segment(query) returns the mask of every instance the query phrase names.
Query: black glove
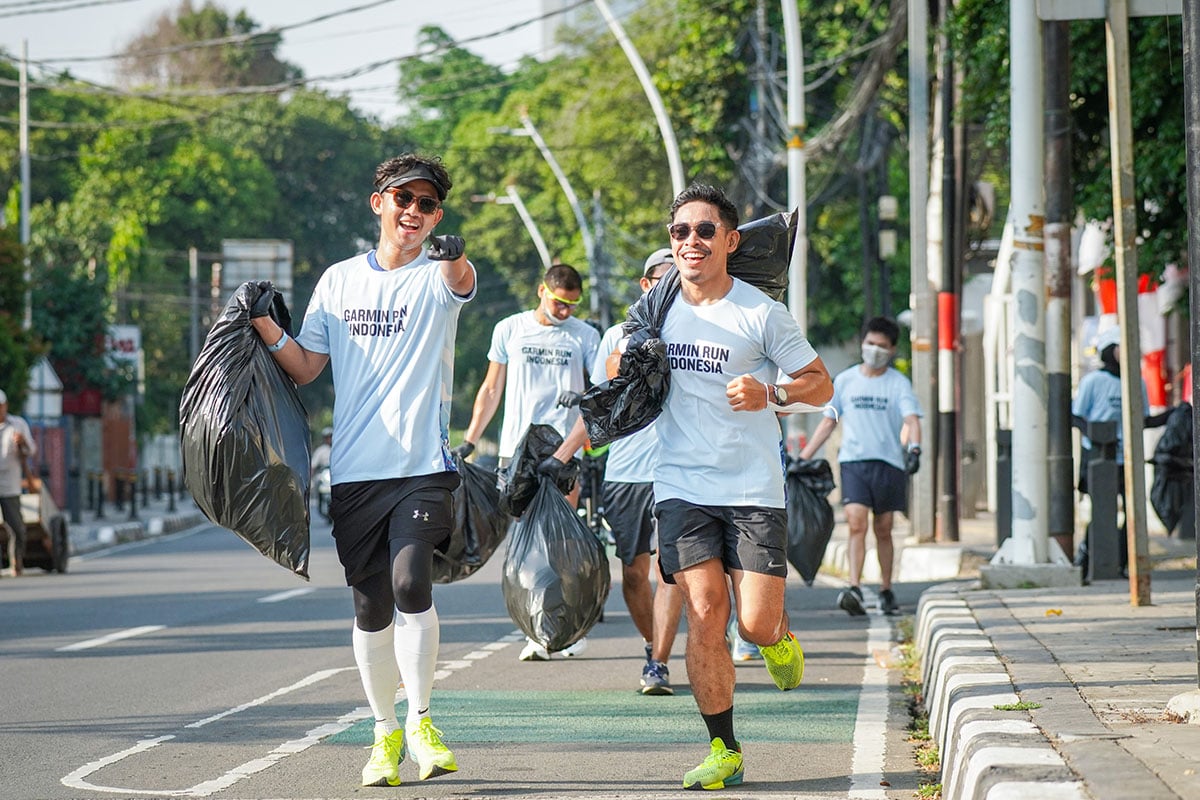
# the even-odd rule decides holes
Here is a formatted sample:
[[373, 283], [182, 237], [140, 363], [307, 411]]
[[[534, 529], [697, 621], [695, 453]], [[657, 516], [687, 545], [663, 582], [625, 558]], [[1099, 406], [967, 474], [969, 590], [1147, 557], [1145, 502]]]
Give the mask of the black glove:
[[557, 402], [558, 406], [570, 408], [579, 405], [582, 399], [582, 394], [568, 390], [564, 390], [558, 395]]
[[269, 316], [275, 293], [273, 285], [270, 281], [265, 280], [256, 282], [262, 293], [250, 308], [250, 319]]
[[537, 468], [537, 473], [541, 476], [548, 477], [557, 483], [562, 472], [568, 465], [551, 455], [541, 461]]
[[649, 328], [640, 328], [630, 335], [629, 339], [626, 346], [626, 353], [635, 350], [641, 347], [651, 340], [656, 338]]
[[905, 458], [905, 470], [908, 475], [914, 474], [919, 470], [920, 462], [920, 457], [921, 451], [919, 446], [913, 446], [907, 450]]
[[463, 441], [460, 445], [452, 449], [451, 453], [464, 460], [472, 454], [475, 449], [475, 445], [468, 441]]
[[428, 258], [433, 261], [455, 261], [465, 253], [465, 243], [462, 237], [451, 235], [430, 237], [430, 245], [428, 251]]

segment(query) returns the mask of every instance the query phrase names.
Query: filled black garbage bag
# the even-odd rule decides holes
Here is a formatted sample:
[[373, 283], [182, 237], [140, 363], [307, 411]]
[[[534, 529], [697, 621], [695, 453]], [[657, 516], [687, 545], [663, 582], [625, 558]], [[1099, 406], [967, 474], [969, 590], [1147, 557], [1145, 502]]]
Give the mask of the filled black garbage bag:
[[819, 570], [834, 527], [834, 510], [826, 498], [835, 486], [830, 463], [824, 459], [789, 459], [786, 482], [787, 523], [788, 529], [787, 557], [807, 585], [812, 585]]
[[[554, 453], [563, 442], [563, 438], [553, 426], [538, 423], [530, 425], [519, 443], [507, 468], [499, 477], [500, 510], [514, 517], [520, 517], [532, 500], [542, 482], [537, 470], [539, 464]], [[579, 473], [580, 463], [574, 457], [560, 476], [559, 489], [564, 494], [569, 493], [573, 488]]]
[[250, 309], [271, 291], [270, 315], [287, 331], [292, 320], [281, 295], [266, 281], [243, 283], [235, 292], [210, 330], [183, 390], [180, 406], [180, 433], [184, 482], [202, 512], [213, 522], [231, 530], [265, 556], [306, 579], [310, 545], [309, 516], [309, 430], [306, 412], [292, 380], [275, 361], [251, 326]]
[[1192, 409], [1190, 404], [1184, 403], [1175, 407], [1168, 416], [1163, 433], [1156, 445], [1151, 461], [1154, 465], [1154, 475], [1150, 490], [1151, 504], [1168, 532], [1173, 531], [1183, 517], [1186, 504], [1193, 502], [1192, 495], [1193, 470]]
[[552, 481], [543, 479], [521, 520], [515, 524], [509, 538], [502, 578], [502, 592], [511, 618], [526, 635], [553, 653], [568, 647], [583, 637], [600, 618], [610, 587], [610, 575], [607, 555], [602, 544], [577, 515]]
[[[593, 387], [582, 398], [580, 408], [591, 447], [600, 447], [644, 428], [653, 422], [661, 412], [670, 384], [670, 368], [665, 345], [660, 339], [651, 338], [645, 345], [625, 350], [621, 357], [618, 375]], [[677, 271], [673, 266], [654, 287], [629, 308], [623, 331], [627, 336], [647, 328], [653, 337], [657, 337], [670, 306], [679, 293], [680, 280]]]
[[433, 580], [437, 583], [450, 583], [470, 576], [485, 564], [505, 538], [511, 519], [500, 507], [500, 493], [496, 485], [496, 473], [454, 456], [461, 479], [460, 485], [452, 495], [455, 525], [450, 537], [433, 553]]
[[746, 223], [738, 227], [741, 237], [737, 250], [729, 256], [727, 264], [728, 273], [756, 287], [777, 301], [784, 302], [788, 286], [789, 267], [797, 229], [797, 211], [777, 213]]

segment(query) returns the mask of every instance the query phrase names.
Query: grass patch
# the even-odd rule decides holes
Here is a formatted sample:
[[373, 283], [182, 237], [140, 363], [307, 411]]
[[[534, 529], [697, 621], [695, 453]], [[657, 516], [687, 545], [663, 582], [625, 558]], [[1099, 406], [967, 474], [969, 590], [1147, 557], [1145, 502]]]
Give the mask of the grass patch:
[[942, 783], [934, 783], [922, 784], [918, 789], [915, 796], [922, 800], [940, 800], [941, 796]]
[[[909, 741], [913, 744], [915, 761], [922, 771], [931, 775], [939, 775], [941, 768], [939, 747], [932, 741], [929, 729], [928, 713], [924, 703], [920, 658], [913, 641], [914, 623], [912, 616], [906, 616], [897, 621], [896, 628], [901, 676], [901, 687], [908, 699], [909, 721], [908, 727]], [[941, 800], [941, 782], [929, 782], [919, 784], [916, 796], [925, 800]]]
[[1032, 702], [1016, 702], [1018, 703], [1000, 704], [994, 705], [993, 708], [1000, 711], [1027, 711], [1043, 707], [1040, 703]]

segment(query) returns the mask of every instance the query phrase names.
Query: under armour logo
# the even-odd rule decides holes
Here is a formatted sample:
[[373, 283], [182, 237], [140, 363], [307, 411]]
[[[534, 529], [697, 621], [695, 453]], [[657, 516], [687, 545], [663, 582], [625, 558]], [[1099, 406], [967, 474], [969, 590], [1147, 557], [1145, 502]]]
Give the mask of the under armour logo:
[[429, 521], [429, 516], [428, 512], [422, 512], [418, 509], [414, 509], [413, 515], [413, 519], [420, 519], [423, 521]]

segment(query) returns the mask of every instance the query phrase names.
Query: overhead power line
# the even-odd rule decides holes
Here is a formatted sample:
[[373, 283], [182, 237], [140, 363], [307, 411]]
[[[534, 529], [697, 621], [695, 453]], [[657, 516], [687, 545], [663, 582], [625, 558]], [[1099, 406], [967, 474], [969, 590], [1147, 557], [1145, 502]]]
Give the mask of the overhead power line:
[[[7, 5], [11, 7], [21, 5], [31, 6], [23, 10], [0, 11], [0, 18], [5, 18], [38, 14], [52, 13], [83, 8], [134, 2], [136, 0], [82, 0], [78, 2], [63, 2], [59, 0], [51, 7], [43, 7], [42, 3], [33, 2], [22, 4], [15, 3]], [[44, 6], [51, 6], [51, 2], [46, 2]]]

